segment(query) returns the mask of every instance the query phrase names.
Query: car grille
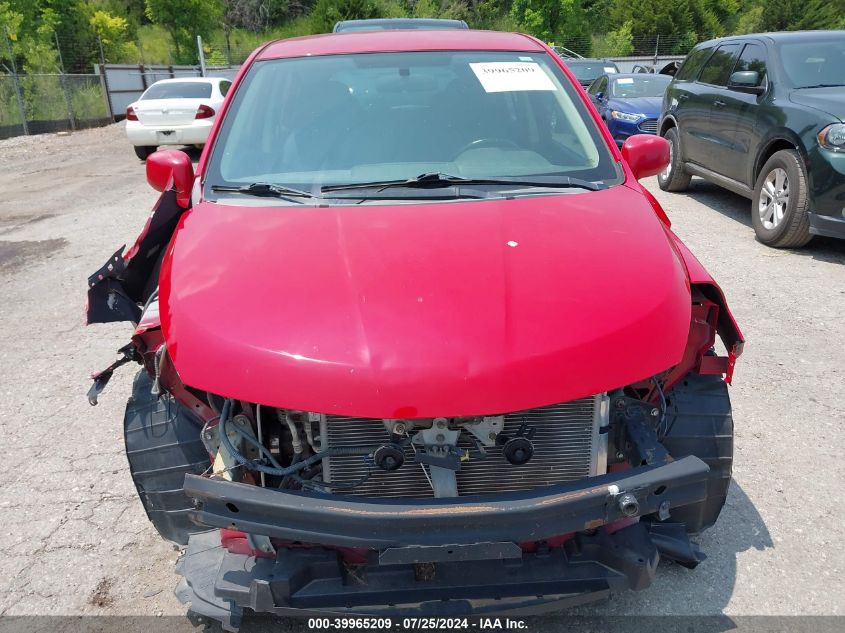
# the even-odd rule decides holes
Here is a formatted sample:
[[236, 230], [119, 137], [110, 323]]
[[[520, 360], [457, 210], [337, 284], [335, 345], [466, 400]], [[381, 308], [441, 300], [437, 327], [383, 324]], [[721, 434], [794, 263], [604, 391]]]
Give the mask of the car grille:
[[[502, 457], [502, 447], [488, 447], [486, 459], [473, 458], [463, 463], [456, 476], [459, 496], [526, 490], [580, 479], [606, 471], [606, 435], [599, 434], [599, 428], [607, 423], [607, 396], [601, 395], [505, 415], [503, 434], [514, 434], [524, 422], [535, 429], [533, 458], [522, 466], [511, 465]], [[407, 447], [404, 465], [390, 473], [375, 468], [368, 480], [350, 491], [336, 488], [336, 493], [383, 498], [416, 497], [432, 497], [433, 493], [422, 465], [414, 462], [414, 448]], [[355, 417], [327, 416], [329, 446], [377, 445], [388, 442], [390, 438], [381, 420]], [[336, 484], [352, 483], [367, 475], [368, 466], [362, 457], [331, 457], [327, 469], [330, 481]], [[467, 433], [463, 431], [457, 444], [459, 448], [472, 448]]]
[[640, 123], [638, 127], [641, 132], [652, 134], [657, 134], [657, 119], [646, 119]]

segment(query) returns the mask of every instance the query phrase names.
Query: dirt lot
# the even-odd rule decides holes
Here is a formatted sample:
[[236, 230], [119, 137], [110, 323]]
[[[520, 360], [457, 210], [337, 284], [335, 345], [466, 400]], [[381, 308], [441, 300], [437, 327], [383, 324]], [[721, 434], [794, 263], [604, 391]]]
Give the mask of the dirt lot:
[[[86, 404], [87, 375], [108, 365], [130, 334], [125, 323], [84, 328], [85, 279], [121, 244], [133, 241], [155, 199], [119, 125], [65, 136], [18, 138], [0, 142], [0, 341], [0, 425], [4, 456], [0, 463], [0, 503], [5, 531], [0, 548], [0, 614], [185, 614], [172, 592], [177, 580], [172, 568], [179, 553], [159, 539], [146, 519], [129, 476], [122, 445], [122, 414], [133, 370], [118, 372], [95, 409]], [[722, 285], [749, 342], [737, 368], [733, 390], [737, 448], [733, 487], [719, 524], [699, 540], [709, 558], [694, 572], [664, 563], [652, 588], [578, 611], [583, 614], [845, 614], [845, 528], [841, 519], [845, 471], [839, 450], [845, 443], [845, 241], [819, 240], [802, 251], [775, 251], [754, 241], [747, 201], [698, 180], [688, 195], [663, 194], [651, 180], [650, 187], [667, 209], [677, 231]], [[302, 625], [287, 622], [276, 628], [297, 629]], [[193, 630], [181, 617], [176, 628]], [[543, 628], [557, 629], [554, 619]]]

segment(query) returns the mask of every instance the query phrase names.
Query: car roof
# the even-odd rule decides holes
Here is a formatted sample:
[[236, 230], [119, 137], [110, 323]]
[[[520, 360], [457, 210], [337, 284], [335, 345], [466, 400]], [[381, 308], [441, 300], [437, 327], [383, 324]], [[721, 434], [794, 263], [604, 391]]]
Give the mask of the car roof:
[[204, 83], [224, 81], [232, 81], [224, 77], [200, 77], [189, 76], [185, 77], [179, 77], [163, 79], [156, 81], [152, 85], [164, 83], [182, 83], [186, 82], [193, 83]]
[[392, 30], [347, 32], [309, 36], [275, 41], [268, 44], [259, 52], [256, 59], [261, 60], [319, 55], [389, 52], [435, 51], [470, 51], [475, 50], [529, 52], [544, 52], [544, 47], [531, 36], [513, 33], [457, 29], [451, 30], [441, 29], [437, 30]]
[[422, 18], [379, 18], [375, 19], [346, 20], [337, 22], [334, 27], [334, 32], [344, 32], [368, 29], [424, 29], [428, 28], [437, 29], [449, 28], [454, 29], [469, 29], [467, 24], [464, 20]]
[[671, 76], [657, 73], [605, 73], [604, 75], [608, 76], [612, 80], [623, 78], [647, 78], [664, 77], [671, 80]]
[[713, 39], [701, 43], [697, 46], [716, 45], [733, 41], [743, 41], [749, 39], [766, 39], [774, 43], [799, 42], [815, 42], [821, 36], [845, 37], [845, 30], [807, 30], [803, 31], [767, 32], [741, 35], [736, 35]]

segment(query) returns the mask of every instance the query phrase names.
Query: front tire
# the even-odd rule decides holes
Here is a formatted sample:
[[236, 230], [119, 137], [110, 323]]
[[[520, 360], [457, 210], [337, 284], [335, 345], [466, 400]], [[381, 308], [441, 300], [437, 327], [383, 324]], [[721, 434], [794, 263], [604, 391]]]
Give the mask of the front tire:
[[666, 423], [669, 430], [661, 442], [675, 460], [692, 454], [709, 465], [705, 500], [670, 510], [670, 522], [684, 523], [688, 533], [697, 534], [714, 525], [725, 503], [732, 474], [733, 448], [733, 423], [730, 399], [727, 386], [720, 376], [689, 374], [666, 394], [667, 402]]
[[691, 179], [691, 175], [686, 172], [683, 166], [683, 162], [680, 150], [679, 137], [676, 128], [672, 127], [666, 131], [663, 136], [670, 145], [670, 162], [666, 169], [658, 174], [658, 184], [662, 190], [672, 192], [678, 192], [685, 191], [689, 186]]
[[797, 248], [805, 245], [813, 238], [809, 231], [810, 223], [808, 187], [800, 155], [796, 150], [781, 150], [772, 155], [766, 163], [757, 178], [752, 206], [752, 224], [759, 242], [777, 248]]
[[141, 161], [145, 161], [149, 156], [157, 150], [157, 146], [133, 146], [136, 155]]

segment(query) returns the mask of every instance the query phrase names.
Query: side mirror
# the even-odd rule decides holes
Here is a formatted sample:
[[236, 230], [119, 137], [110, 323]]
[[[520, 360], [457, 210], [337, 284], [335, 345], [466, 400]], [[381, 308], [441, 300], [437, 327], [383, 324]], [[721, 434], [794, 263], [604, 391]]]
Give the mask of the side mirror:
[[176, 191], [178, 204], [185, 209], [189, 206], [194, 177], [193, 165], [190, 158], [184, 152], [177, 150], [162, 150], [153, 153], [146, 159], [146, 175], [149, 185], [157, 191], [163, 192], [173, 187]]
[[626, 139], [621, 150], [622, 156], [637, 180], [658, 174], [666, 168], [670, 161], [670, 145], [663, 137], [649, 134], [637, 134]]
[[596, 98], [598, 101], [602, 101], [604, 98], [604, 93], [600, 91], [601, 92], [596, 93]]
[[764, 86], [758, 85], [760, 81], [759, 73], [756, 71], [738, 71], [731, 74], [728, 85], [729, 89], [740, 92], [744, 92], [752, 94], [762, 94], [765, 90]]

